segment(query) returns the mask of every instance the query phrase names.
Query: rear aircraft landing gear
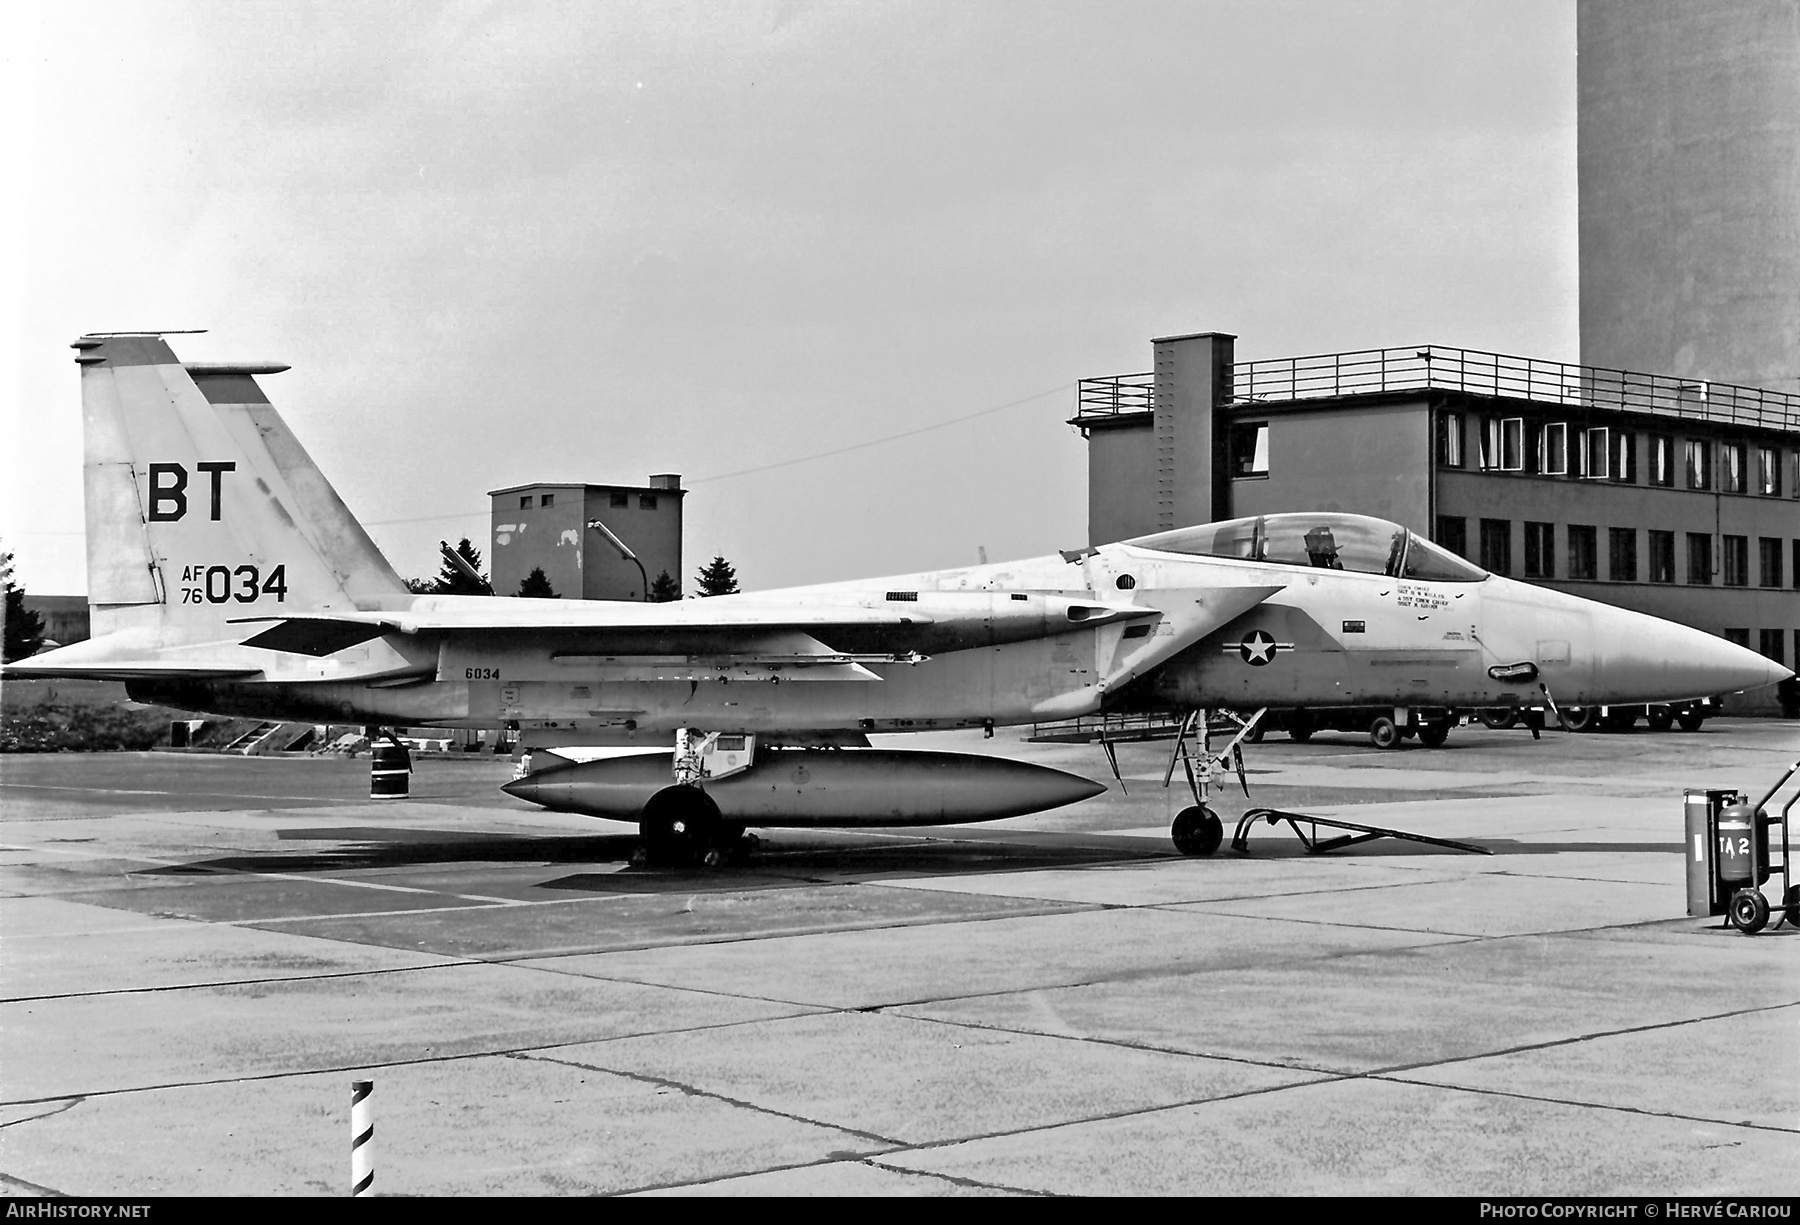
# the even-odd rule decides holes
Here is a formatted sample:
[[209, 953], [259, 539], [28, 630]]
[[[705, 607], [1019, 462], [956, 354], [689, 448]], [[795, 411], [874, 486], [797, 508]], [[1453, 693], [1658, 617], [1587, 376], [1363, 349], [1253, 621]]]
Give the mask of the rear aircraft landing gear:
[[727, 863], [743, 837], [742, 827], [723, 822], [716, 804], [699, 786], [680, 782], [655, 793], [647, 803], [639, 819], [640, 841], [630, 860], [633, 867], [702, 863], [710, 867]]
[[1171, 836], [1177, 851], [1186, 856], [1211, 856], [1222, 843], [1222, 821], [1210, 808], [1201, 805], [1187, 807], [1178, 813], [1171, 826]]

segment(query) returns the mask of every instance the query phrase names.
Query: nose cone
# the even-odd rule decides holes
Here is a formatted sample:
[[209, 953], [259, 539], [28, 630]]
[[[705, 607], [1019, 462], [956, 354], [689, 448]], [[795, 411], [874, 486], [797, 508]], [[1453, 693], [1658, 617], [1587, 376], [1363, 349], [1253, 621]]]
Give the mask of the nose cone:
[[1593, 615], [1594, 662], [1592, 703], [1608, 703], [1680, 701], [1772, 685], [1795, 675], [1790, 669], [1757, 653], [1700, 630], [1631, 611], [1599, 605]]
[[541, 803], [540, 798], [541, 784], [531, 775], [507, 782], [501, 788], [504, 793], [531, 803]]

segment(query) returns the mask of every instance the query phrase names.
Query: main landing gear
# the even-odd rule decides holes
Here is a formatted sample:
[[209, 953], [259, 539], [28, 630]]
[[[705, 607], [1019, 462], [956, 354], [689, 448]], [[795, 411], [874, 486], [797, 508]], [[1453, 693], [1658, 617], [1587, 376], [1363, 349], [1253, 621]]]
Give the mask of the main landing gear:
[[699, 865], [714, 869], [746, 858], [756, 850], [760, 841], [739, 823], [726, 821], [702, 785], [703, 779], [725, 777], [746, 768], [755, 751], [749, 736], [726, 749], [716, 735], [703, 737], [683, 729], [677, 732], [672, 784], [652, 795], [639, 816], [640, 841], [630, 857], [632, 867]]
[[639, 820], [640, 840], [630, 859], [632, 867], [700, 865], [714, 869], [744, 860], [759, 847], [759, 838], [746, 832], [744, 826], [722, 820], [715, 802], [695, 784], [676, 784], [656, 793], [646, 805]]

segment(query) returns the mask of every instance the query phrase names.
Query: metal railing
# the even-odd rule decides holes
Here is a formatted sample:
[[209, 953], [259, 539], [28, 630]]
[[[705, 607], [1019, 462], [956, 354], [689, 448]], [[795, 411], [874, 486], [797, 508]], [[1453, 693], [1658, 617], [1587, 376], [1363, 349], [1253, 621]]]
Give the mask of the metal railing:
[[[1233, 368], [1233, 395], [1236, 402], [1276, 402], [1412, 390], [1437, 389], [1566, 406], [1668, 416], [1776, 430], [1800, 431], [1800, 393], [1596, 367], [1441, 346], [1410, 346], [1237, 363]], [[1154, 378], [1150, 373], [1080, 380], [1077, 390], [1077, 419], [1152, 411]]]
[[1082, 379], [1077, 382], [1077, 417], [1107, 417], [1153, 410], [1154, 372]]

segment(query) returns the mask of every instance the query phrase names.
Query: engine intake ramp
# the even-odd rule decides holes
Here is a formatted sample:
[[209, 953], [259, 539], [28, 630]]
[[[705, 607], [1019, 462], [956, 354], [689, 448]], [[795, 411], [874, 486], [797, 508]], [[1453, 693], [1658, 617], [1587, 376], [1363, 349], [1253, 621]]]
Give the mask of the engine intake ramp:
[[[1386, 837], [1433, 845], [1475, 854], [1491, 855], [1493, 851], [1482, 846], [1395, 829], [1361, 824], [1330, 817], [1322, 817], [1266, 808], [1253, 808], [1245, 812], [1238, 822], [1231, 843], [1232, 850], [1248, 854], [1248, 834], [1258, 818], [1264, 819], [1271, 826], [1283, 821], [1287, 823], [1310, 854], [1321, 854]], [[1319, 826], [1356, 832], [1323, 838], [1319, 837]], [[1303, 822], [1310, 827], [1310, 833], [1300, 827]]]

